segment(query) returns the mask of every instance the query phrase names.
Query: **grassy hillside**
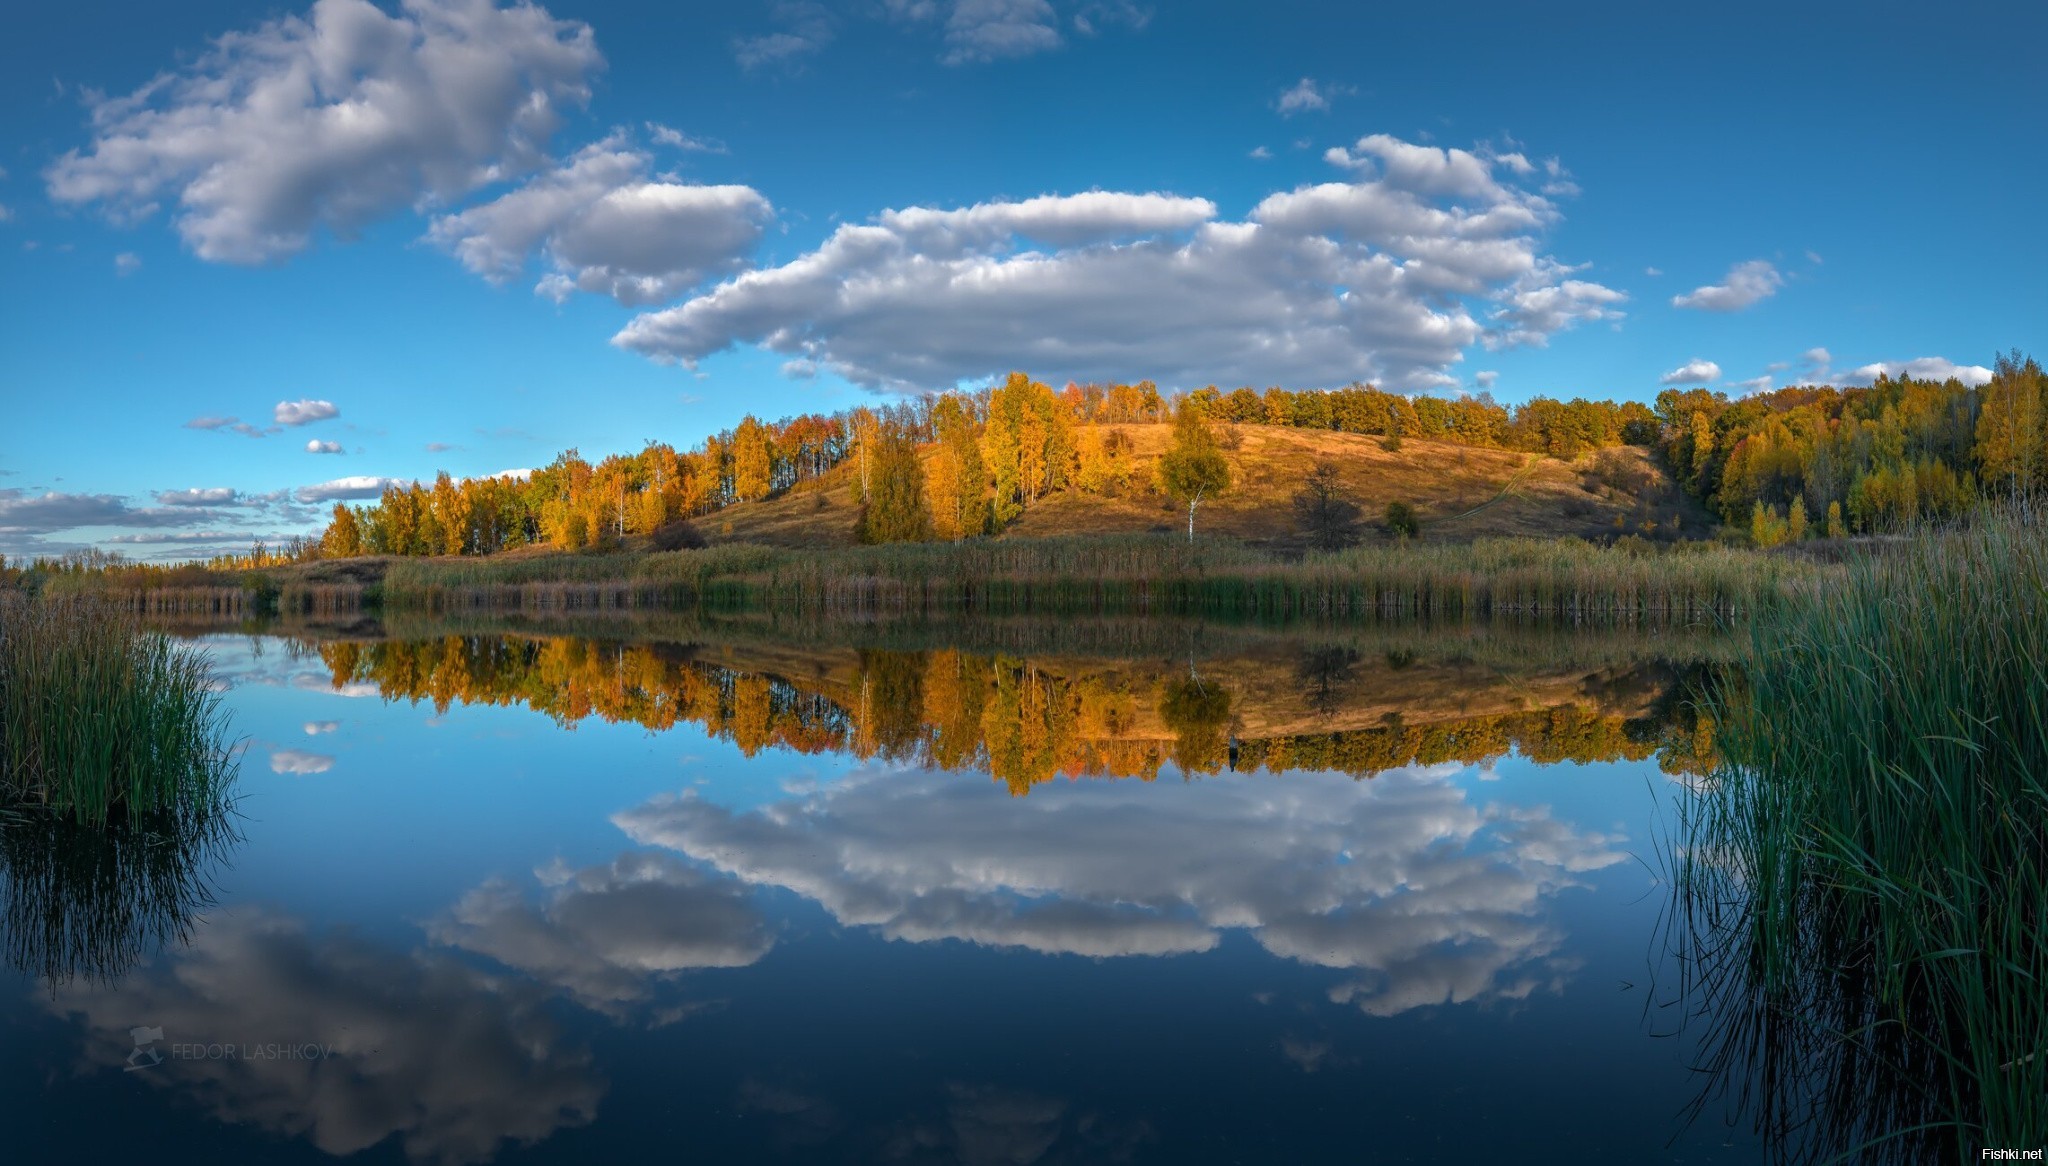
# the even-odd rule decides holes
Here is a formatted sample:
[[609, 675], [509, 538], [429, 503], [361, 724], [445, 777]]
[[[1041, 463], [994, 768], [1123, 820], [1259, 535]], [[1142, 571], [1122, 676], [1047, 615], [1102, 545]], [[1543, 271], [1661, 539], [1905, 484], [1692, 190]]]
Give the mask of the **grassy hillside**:
[[[1699, 538], [1713, 522], [1643, 450], [1632, 447], [1604, 450], [1570, 463], [1524, 453], [1412, 440], [1389, 452], [1377, 437], [1247, 424], [1225, 438], [1234, 486], [1200, 508], [1198, 530], [1276, 549], [1299, 547], [1290, 498], [1318, 460], [1333, 463], [1374, 530], [1388, 503], [1399, 501], [1416, 508], [1424, 540], [1461, 542], [1483, 537], [1640, 534]], [[1159, 493], [1153, 475], [1172, 433], [1165, 425], [1118, 426], [1132, 444], [1130, 483], [1107, 496], [1071, 490], [1039, 501], [1003, 533], [1006, 538], [1175, 531], [1185, 522], [1185, 510]], [[701, 522], [707, 539], [787, 546], [851, 545], [858, 504], [851, 464], [805, 487], [764, 501], [734, 505]]]

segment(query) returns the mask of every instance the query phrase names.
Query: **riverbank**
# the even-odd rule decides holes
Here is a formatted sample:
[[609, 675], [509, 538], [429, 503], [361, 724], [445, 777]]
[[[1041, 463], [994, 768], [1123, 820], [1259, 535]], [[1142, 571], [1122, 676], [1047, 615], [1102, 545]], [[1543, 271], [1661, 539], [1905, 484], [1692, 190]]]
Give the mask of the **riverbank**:
[[1290, 558], [1221, 539], [1188, 544], [1173, 536], [1132, 535], [897, 545], [812, 551], [737, 544], [668, 552], [507, 554], [485, 558], [372, 558], [322, 561], [219, 577], [129, 570], [55, 577], [52, 590], [96, 592], [148, 615], [343, 614], [360, 611], [770, 610], [831, 618], [885, 615], [1148, 614], [1260, 620], [1515, 619], [1566, 624], [1677, 625], [1741, 622], [1792, 591], [1815, 586], [1838, 568], [1813, 558], [1699, 542], [1660, 547], [1626, 541], [1606, 547], [1575, 540], [1505, 539], [1459, 544], [1390, 543]]

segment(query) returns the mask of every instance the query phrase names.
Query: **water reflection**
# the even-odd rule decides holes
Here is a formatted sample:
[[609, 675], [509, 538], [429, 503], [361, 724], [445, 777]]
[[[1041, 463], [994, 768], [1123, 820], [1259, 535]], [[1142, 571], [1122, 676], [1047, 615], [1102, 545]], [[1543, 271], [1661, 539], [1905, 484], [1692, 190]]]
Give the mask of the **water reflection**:
[[990, 814], [984, 789], [929, 769], [874, 768], [751, 811], [736, 811], [689, 793], [657, 799], [613, 818], [635, 842], [669, 848], [755, 885], [786, 888], [815, 901], [841, 922], [914, 943], [950, 939], [1048, 953], [1107, 957], [1176, 955], [1211, 950], [1227, 931], [1242, 931], [1276, 956], [1345, 973], [1329, 995], [1380, 1016], [1428, 1005], [1517, 998], [1558, 985], [1572, 966], [1561, 954], [1563, 934], [1547, 917], [1547, 901], [1588, 873], [1623, 861], [1618, 839], [1574, 827], [1539, 809], [1475, 804], [1455, 780], [1458, 766], [1392, 772], [1373, 784], [1311, 773], [1288, 780], [1245, 778], [1170, 789], [1052, 786], [1000, 814]]
[[1360, 777], [1410, 765], [1487, 763], [1514, 750], [1542, 761], [1656, 760], [1670, 772], [1701, 772], [1712, 763], [1711, 743], [1677, 699], [1691, 674], [1662, 661], [1632, 659], [1591, 669], [1537, 655], [1513, 668], [1459, 654], [1425, 658], [1409, 647], [1368, 658], [1346, 645], [1284, 642], [1197, 660], [991, 655], [958, 650], [804, 649], [754, 643], [628, 643], [534, 634], [479, 633], [410, 640], [338, 640], [313, 644], [336, 692], [373, 687], [388, 698], [430, 702], [442, 712], [452, 703], [525, 704], [568, 726], [591, 716], [663, 730], [687, 723], [735, 744], [748, 757], [770, 747], [985, 772], [1020, 795], [1058, 777], [1155, 778], [1167, 764], [1196, 775], [1231, 769], [1334, 769]]
[[[438, 942], [486, 956], [555, 989], [592, 1010], [621, 1017], [652, 997], [656, 987], [691, 969], [744, 967], [757, 961], [774, 946], [774, 936], [741, 885], [711, 877], [663, 854], [630, 852], [603, 866], [574, 870], [559, 861], [535, 873], [546, 894], [536, 905], [509, 883], [494, 880], [467, 894], [452, 910], [429, 925], [429, 935]], [[681, 1018], [691, 1006], [671, 1004], [654, 1019], [663, 1022]]]
[[1791, 1166], [1847, 1161], [1901, 1165], [1968, 1158], [1957, 1115], [1970, 1112], [1971, 1088], [1943, 1048], [1926, 1037], [1943, 1026], [1923, 992], [1887, 1000], [1878, 990], [1878, 961], [1891, 959], [1881, 936], [1843, 915], [1836, 888], [1818, 885], [1790, 888], [1789, 907], [1805, 920], [1796, 950], [1765, 950], [1752, 887], [1737, 869], [1744, 861], [1729, 849], [1728, 824], [1711, 816], [1717, 792], [1710, 784], [1680, 810], [1680, 835], [1686, 839], [1669, 864], [1672, 901], [1660, 939], [1677, 974], [1661, 988], [1660, 1022], [1689, 1046], [1701, 1084], [1687, 1111], [1689, 1120], [1747, 1124], [1761, 1136], [1771, 1162]]
[[40, 978], [53, 988], [78, 978], [98, 983], [115, 980], [152, 952], [184, 943], [213, 899], [211, 871], [238, 840], [224, 808], [201, 813], [129, 815], [100, 828], [39, 814], [0, 818], [0, 928], [8, 967]]
[[[62, 985], [46, 1006], [83, 1023], [87, 1065], [126, 1070], [137, 1048], [151, 1043], [163, 1056], [133, 1074], [155, 1088], [174, 1091], [220, 1121], [305, 1140], [330, 1155], [349, 1155], [395, 1136], [413, 1160], [456, 1164], [486, 1161], [507, 1143], [530, 1144], [593, 1119], [605, 1089], [588, 1048], [570, 1039], [544, 1008], [548, 993], [523, 981], [484, 974], [442, 953], [393, 951], [342, 929], [321, 934], [276, 911], [244, 908], [212, 915], [182, 952], [115, 983]], [[267, 1046], [288, 1046], [296, 1055], [252, 1055]]]

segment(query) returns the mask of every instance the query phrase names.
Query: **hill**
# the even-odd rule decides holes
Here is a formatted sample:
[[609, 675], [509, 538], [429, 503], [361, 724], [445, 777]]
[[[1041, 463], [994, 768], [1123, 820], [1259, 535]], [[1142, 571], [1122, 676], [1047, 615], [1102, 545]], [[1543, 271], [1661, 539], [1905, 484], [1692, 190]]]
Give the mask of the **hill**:
[[[1389, 502], [1403, 502], [1416, 509], [1424, 541], [1459, 542], [1505, 536], [1604, 538], [1631, 532], [1653, 538], [1702, 537], [1715, 525], [1706, 511], [1686, 495], [1646, 449], [1611, 447], [1569, 462], [1527, 453], [1410, 439], [1388, 451], [1380, 438], [1326, 431], [1248, 424], [1231, 427], [1224, 441], [1232, 489], [1200, 506], [1198, 532], [1223, 535], [1273, 549], [1298, 549], [1304, 541], [1296, 529], [1291, 498], [1317, 462], [1331, 463], [1374, 531]], [[1166, 425], [1105, 426], [1130, 440], [1128, 483], [1105, 495], [1070, 489], [1040, 500], [1004, 531], [1003, 537], [1159, 532], [1181, 529], [1186, 511], [1156, 489], [1154, 472], [1172, 436]], [[848, 464], [790, 491], [758, 502], [734, 504], [701, 521], [708, 540], [788, 546], [852, 545], [858, 505], [854, 467]]]

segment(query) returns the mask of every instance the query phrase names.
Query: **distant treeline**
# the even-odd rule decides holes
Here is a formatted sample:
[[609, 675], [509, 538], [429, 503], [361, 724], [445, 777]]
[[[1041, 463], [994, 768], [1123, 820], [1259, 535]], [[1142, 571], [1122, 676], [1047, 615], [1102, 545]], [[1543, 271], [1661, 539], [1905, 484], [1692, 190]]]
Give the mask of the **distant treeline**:
[[1165, 424], [1192, 410], [1212, 427], [1259, 424], [1532, 451], [1568, 458], [1605, 445], [1654, 443], [1659, 421], [1647, 405], [1539, 398], [1511, 409], [1483, 396], [1449, 399], [1404, 396], [1361, 385], [1329, 391], [1209, 389], [1164, 397], [1153, 383], [1066, 386], [1061, 392], [1019, 373], [987, 390], [938, 394], [878, 408], [763, 422], [751, 416], [688, 452], [660, 442], [592, 464], [572, 449], [526, 478], [455, 479], [443, 472], [431, 485], [392, 486], [373, 506], [337, 506], [317, 549], [323, 554], [483, 554], [534, 543], [571, 551], [653, 534], [730, 506], [805, 487], [838, 466], [851, 464], [864, 542], [948, 540], [998, 533], [1047, 495], [1072, 490], [1108, 496], [1156, 489], [1135, 463], [1125, 425]]

